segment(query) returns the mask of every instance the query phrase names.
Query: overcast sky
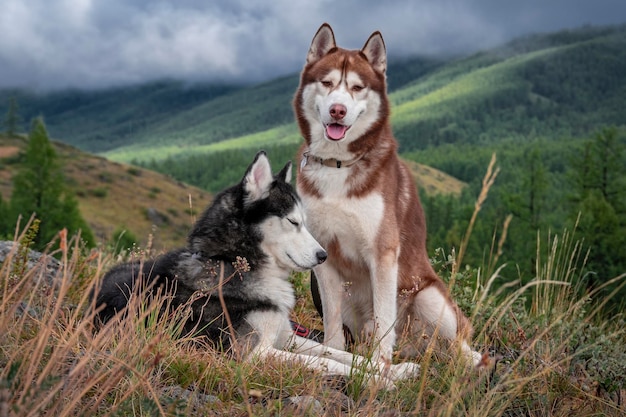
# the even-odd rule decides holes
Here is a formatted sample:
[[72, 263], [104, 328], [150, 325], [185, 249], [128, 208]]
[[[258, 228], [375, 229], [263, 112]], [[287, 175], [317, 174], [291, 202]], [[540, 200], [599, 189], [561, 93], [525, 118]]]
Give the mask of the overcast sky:
[[331, 23], [340, 46], [359, 49], [372, 31], [381, 30], [390, 55], [466, 53], [495, 46], [523, 34], [547, 32], [587, 25], [617, 24], [626, 22], [626, 0], [293, 0], [0, 0], [0, 88], [19, 86], [43, 89], [55, 89], [68, 87], [91, 88], [142, 82], [165, 78], [192, 80], [245, 80], [257, 82], [300, 70], [313, 35], [323, 22]]

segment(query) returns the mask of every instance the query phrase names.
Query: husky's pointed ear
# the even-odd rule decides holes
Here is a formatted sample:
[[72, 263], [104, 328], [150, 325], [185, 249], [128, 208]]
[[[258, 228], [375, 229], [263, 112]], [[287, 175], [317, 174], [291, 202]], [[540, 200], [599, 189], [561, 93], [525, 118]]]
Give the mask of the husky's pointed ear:
[[312, 41], [310, 48], [307, 55], [307, 59], [306, 63], [309, 64], [316, 62], [328, 53], [331, 49], [336, 48], [335, 38], [332, 29], [328, 23], [324, 23], [318, 30]]
[[365, 55], [376, 71], [385, 74], [387, 66], [386, 49], [381, 32], [375, 31], [366, 42], [361, 51]]
[[254, 160], [247, 170], [242, 182], [245, 193], [246, 191], [245, 202], [247, 203], [258, 200], [267, 196], [273, 179], [270, 163], [264, 151], [259, 151]]
[[290, 160], [277, 175], [276, 178], [287, 183], [290, 183], [292, 178], [292, 163]]

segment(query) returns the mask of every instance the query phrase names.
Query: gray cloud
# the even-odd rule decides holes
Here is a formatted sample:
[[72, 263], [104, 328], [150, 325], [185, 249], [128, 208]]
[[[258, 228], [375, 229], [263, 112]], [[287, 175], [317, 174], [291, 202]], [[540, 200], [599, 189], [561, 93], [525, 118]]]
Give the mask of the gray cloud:
[[451, 0], [333, 1], [279, 0], [265, 1], [243, 0], [28, 0], [0, 0], [0, 88], [17, 86], [34, 88], [97, 87], [141, 82], [162, 78], [197, 80], [259, 81], [299, 71], [313, 34], [322, 22], [330, 22], [340, 45], [351, 48], [360, 48], [373, 30], [382, 30], [390, 55], [463, 53], [494, 46], [519, 35], [577, 27], [586, 24], [612, 24], [626, 21], [626, 3], [622, 0], [532, 0], [520, 1], [490, 0]]

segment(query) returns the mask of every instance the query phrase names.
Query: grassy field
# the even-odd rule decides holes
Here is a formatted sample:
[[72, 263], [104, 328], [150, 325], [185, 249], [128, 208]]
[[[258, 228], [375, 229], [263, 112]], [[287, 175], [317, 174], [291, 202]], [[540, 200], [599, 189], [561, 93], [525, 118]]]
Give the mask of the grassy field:
[[[25, 260], [31, 235], [28, 230], [17, 239], [0, 272], [0, 416], [184, 416], [357, 415], [500, 416], [621, 416], [626, 410], [626, 352], [626, 322], [621, 315], [608, 320], [600, 313], [604, 301], [574, 283], [581, 282], [586, 253], [580, 242], [573, 241], [569, 232], [537, 239], [537, 277], [522, 287], [515, 279], [497, 288], [494, 283], [514, 273], [498, 263], [499, 250], [506, 235], [505, 225], [486, 265], [476, 269], [462, 265], [462, 247], [458, 256], [439, 250], [431, 259], [461, 307], [471, 318], [475, 326], [474, 346], [486, 354], [481, 369], [470, 369], [454, 348], [443, 346], [437, 338], [426, 339], [427, 347], [419, 359], [421, 374], [396, 383], [395, 389], [385, 389], [369, 378], [365, 369], [354, 369], [351, 377], [344, 380], [319, 375], [298, 364], [259, 361], [237, 362], [208, 348], [201, 340], [190, 337], [178, 338], [179, 322], [187, 314], [184, 309], [173, 313], [169, 320], [156, 320], [158, 310], [168, 300], [159, 298], [148, 304], [135, 297], [130, 303], [131, 319], [111, 321], [98, 332], [94, 332], [88, 294], [114, 260], [110, 253], [98, 250], [87, 253], [72, 238], [60, 233], [58, 257], [62, 264], [51, 281], [45, 279], [45, 260], [29, 269]], [[311, 328], [322, 329], [310, 299], [308, 275], [298, 273], [292, 277], [298, 300], [293, 318]], [[150, 247], [128, 256], [150, 257]], [[399, 346], [409, 342], [400, 336]], [[624, 284], [626, 276], [614, 278]], [[301, 399], [298, 404], [285, 399]]]

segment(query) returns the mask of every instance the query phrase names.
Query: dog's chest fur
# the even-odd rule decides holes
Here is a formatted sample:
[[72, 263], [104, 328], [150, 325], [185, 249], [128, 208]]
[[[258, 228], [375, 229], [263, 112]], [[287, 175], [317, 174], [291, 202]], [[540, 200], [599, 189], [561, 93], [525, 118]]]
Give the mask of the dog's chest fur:
[[323, 167], [313, 167], [308, 169], [304, 167], [303, 172], [315, 185], [321, 196], [311, 195], [307, 193], [301, 193], [303, 204], [308, 215], [307, 226], [322, 245], [326, 247], [332, 254], [329, 261], [338, 256], [345, 258], [352, 263], [364, 265], [366, 256], [375, 248], [381, 225], [385, 212], [385, 204], [382, 194], [375, 190], [358, 197], [348, 197], [346, 193], [349, 170], [345, 169], [335, 169]]

